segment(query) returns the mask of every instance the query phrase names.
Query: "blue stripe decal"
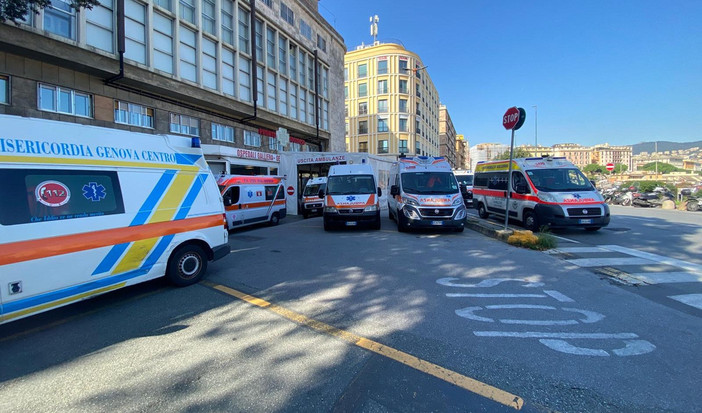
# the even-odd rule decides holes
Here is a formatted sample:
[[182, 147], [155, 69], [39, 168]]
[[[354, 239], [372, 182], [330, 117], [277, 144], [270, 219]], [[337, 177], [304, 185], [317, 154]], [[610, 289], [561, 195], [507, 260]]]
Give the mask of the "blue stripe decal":
[[189, 154], [175, 153], [175, 155], [176, 163], [180, 165], [193, 165], [203, 156], [198, 154], [197, 155]]
[[165, 251], [170, 244], [174, 237], [174, 233], [161, 238], [156, 246], [144, 262], [142, 266], [142, 269], [146, 268], [151, 269]]
[[[152, 191], [147, 198], [137, 213], [130, 226], [142, 225], [146, 222], [159, 201], [171, 182], [174, 178], [177, 171], [173, 170], [166, 170], [162, 175]], [[127, 249], [129, 243], [123, 243], [112, 247], [112, 248], [96, 268], [92, 274], [93, 276], [107, 272], [112, 268]]]
[[185, 219], [203, 186], [204, 182], [208, 175], [206, 174], [201, 174], [195, 179], [191, 188], [185, 198], [180, 208], [176, 214], [173, 220], [178, 220]]
[[108, 277], [98, 280], [75, 286], [12, 302], [6, 303], [2, 306], [6, 315], [29, 308], [59, 300], [122, 282], [148, 273], [148, 269], [142, 268], [118, 275]]

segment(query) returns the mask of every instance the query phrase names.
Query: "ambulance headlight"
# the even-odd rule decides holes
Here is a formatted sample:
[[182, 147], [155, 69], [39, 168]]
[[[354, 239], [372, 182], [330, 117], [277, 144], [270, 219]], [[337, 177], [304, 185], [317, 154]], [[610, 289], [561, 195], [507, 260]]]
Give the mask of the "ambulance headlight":
[[550, 193], [541, 191], [539, 191], [537, 196], [540, 200], [544, 202], [555, 203], [557, 202], [556, 197]]
[[402, 200], [403, 203], [407, 205], [415, 206], [419, 206], [419, 203], [415, 200], [407, 197], [403, 197]]
[[337, 208], [333, 206], [328, 206], [324, 207], [324, 212], [327, 213], [335, 213], [337, 212]]
[[460, 208], [456, 214], [455, 219], [456, 220], [462, 220], [466, 218], [466, 212], [465, 208]]
[[453, 201], [452, 206], [458, 206], [463, 204], [463, 201], [461, 197], [458, 197]]
[[378, 210], [378, 206], [374, 204], [375, 205], [370, 205], [366, 207], [365, 206], [364, 212], [374, 212]]

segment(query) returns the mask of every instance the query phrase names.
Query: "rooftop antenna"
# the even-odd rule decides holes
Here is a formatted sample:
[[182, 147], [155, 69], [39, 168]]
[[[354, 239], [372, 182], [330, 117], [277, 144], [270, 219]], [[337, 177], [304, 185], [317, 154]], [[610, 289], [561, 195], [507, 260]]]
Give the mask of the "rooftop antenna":
[[378, 25], [379, 19], [378, 15], [375, 15], [370, 17], [370, 24], [371, 22], [370, 29], [370, 33], [372, 37], [373, 35], [373, 39], [374, 45], [377, 40], [378, 30]]

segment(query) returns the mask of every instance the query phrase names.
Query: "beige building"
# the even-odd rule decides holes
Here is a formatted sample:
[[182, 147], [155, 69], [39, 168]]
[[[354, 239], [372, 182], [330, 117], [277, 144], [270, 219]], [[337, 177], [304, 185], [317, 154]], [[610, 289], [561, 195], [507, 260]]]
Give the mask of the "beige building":
[[632, 156], [633, 148], [630, 146], [611, 146], [606, 143], [604, 144], [596, 145], [591, 148], [592, 154], [590, 163], [595, 163], [599, 165], [605, 165], [608, 163], [621, 164], [626, 165], [629, 171], [633, 170]]
[[312, 0], [123, 0], [101, 0], [99, 6], [78, 12], [67, 6], [67, 0], [56, 0], [38, 14], [30, 13], [22, 24], [0, 23], [0, 105], [0, 113], [93, 125], [156, 134], [172, 133], [200, 139], [208, 162], [215, 173], [277, 173], [281, 151], [341, 151], [344, 147], [343, 88], [343, 56], [346, 50], [343, 39], [319, 14], [317, 2]]
[[455, 129], [449, 113], [445, 105], [440, 105], [439, 114], [439, 131], [440, 155], [446, 158], [451, 165], [453, 169], [459, 169], [456, 154], [456, 131]]
[[464, 135], [460, 134], [456, 136], [455, 146], [456, 144], [456, 169], [470, 170], [470, 162], [469, 143], [467, 139], [465, 139]]
[[439, 129], [439, 96], [419, 56], [397, 44], [376, 42], [372, 45], [363, 45], [345, 54], [344, 62], [346, 131], [346, 149], [351, 152], [365, 152], [382, 155], [421, 155], [438, 156], [440, 152]]

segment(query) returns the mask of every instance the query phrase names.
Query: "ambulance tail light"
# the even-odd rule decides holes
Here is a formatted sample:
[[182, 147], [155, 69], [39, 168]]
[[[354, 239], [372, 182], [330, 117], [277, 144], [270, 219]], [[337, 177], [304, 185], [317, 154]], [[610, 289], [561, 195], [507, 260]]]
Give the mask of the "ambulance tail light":
[[226, 218], [226, 214], [224, 213], [222, 214], [223, 220], [223, 226], [225, 230], [228, 230], [228, 226]]

